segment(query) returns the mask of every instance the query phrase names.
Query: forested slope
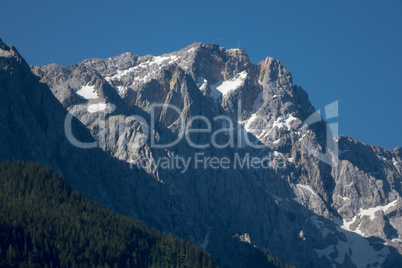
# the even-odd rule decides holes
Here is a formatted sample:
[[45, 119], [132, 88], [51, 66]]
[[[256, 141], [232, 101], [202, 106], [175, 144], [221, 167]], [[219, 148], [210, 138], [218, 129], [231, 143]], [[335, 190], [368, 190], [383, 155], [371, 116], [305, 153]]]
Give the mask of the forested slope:
[[54, 173], [47, 167], [42, 167], [38, 164], [18, 162], [5, 162], [0, 167], [0, 266], [10, 266], [25, 265], [42, 267], [59, 266], [65, 267], [82, 266], [154, 267], [216, 267], [210, 256], [199, 247], [186, 241], [151, 229], [140, 222], [114, 213], [102, 207], [69, 188], [65, 183], [61, 175]]

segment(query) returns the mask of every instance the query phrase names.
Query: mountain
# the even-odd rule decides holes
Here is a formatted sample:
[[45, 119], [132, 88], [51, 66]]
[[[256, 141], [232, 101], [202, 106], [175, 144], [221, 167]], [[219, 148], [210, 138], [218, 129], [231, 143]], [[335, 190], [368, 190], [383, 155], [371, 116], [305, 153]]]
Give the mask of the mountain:
[[[84, 194], [91, 199], [96, 200], [98, 204], [111, 209], [121, 214], [145, 221], [149, 225], [160, 230], [170, 231], [160, 226], [169, 226], [185, 215], [181, 221], [190, 221], [194, 219], [190, 211], [185, 211], [186, 207], [178, 207], [170, 194], [172, 189], [156, 180], [144, 171], [111, 156], [106, 152], [98, 148], [88, 129], [71, 115], [54, 96], [47, 85], [39, 82], [39, 78], [34, 75], [25, 61], [14, 47], [9, 47], [0, 41], [0, 90], [1, 94], [0, 103], [0, 139], [3, 145], [0, 149], [0, 160], [29, 160], [50, 166], [55, 170], [62, 173], [70, 187]], [[261, 266], [280, 266], [280, 262], [269, 254], [237, 239], [230, 238], [225, 246], [231, 249], [231, 256], [223, 255], [222, 259], [227, 257], [228, 262], [244, 266], [248, 263], [256, 267]], [[14, 228], [7, 225], [4, 229], [9, 230]], [[24, 230], [18, 229], [19, 234]], [[86, 144], [80, 147], [84, 141]]]
[[[120, 213], [142, 220], [151, 226], [192, 241], [206, 249], [221, 267], [262, 267], [248, 262], [252, 250], [267, 249], [284, 262], [301, 267], [362, 267], [371, 266], [394, 267], [402, 263], [400, 254], [402, 250], [400, 215], [401, 204], [402, 152], [400, 147], [393, 150], [367, 145], [348, 137], [336, 135], [336, 124], [328, 125], [324, 119], [331, 120], [337, 117], [337, 103], [330, 104], [321, 111], [316, 111], [309, 101], [307, 93], [299, 86], [293, 84], [290, 71], [278, 61], [269, 57], [256, 65], [251, 63], [244, 49], [227, 49], [214, 45], [195, 43], [179, 51], [159, 56], [139, 56], [128, 53], [107, 59], [90, 59], [65, 68], [55, 64], [39, 67], [31, 66], [31, 71], [47, 84], [62, 106], [78, 119], [83, 125], [77, 123], [82, 133], [91, 134], [100, 148], [76, 148], [93, 146], [85, 136], [73, 135], [83, 143], [65, 144], [70, 150], [78, 152], [80, 158], [68, 157], [59, 160], [58, 165], [85, 163], [81, 170], [86, 172], [99, 166], [100, 171], [87, 180], [102, 182], [102, 192], [94, 184], [72, 179], [74, 174], [65, 174], [67, 182], [78, 190]], [[49, 124], [59, 124], [58, 129], [64, 129], [65, 113], [63, 118], [49, 118]], [[45, 88], [23, 65], [25, 74], [32, 78], [26, 82]], [[64, 172], [79, 173], [79, 168], [66, 168]], [[39, 115], [33, 128], [42, 128]], [[14, 96], [15, 90], [11, 86], [4, 92]], [[58, 139], [67, 140], [63, 133], [54, 138], [56, 145]], [[24, 113], [19, 113], [19, 122], [26, 120]], [[93, 152], [92, 162], [87, 162], [89, 152]], [[14, 135], [2, 139], [17, 140]], [[58, 151], [57, 146], [52, 144], [48, 147]], [[11, 52], [3, 48], [2, 56]], [[17, 75], [13, 84], [20, 80]]]
[[21, 266], [38, 267], [69, 267], [74, 266], [87, 267], [91, 266], [116, 267], [128, 266], [137, 267], [216, 267], [210, 257], [200, 247], [168, 235], [150, 229], [140, 222], [114, 213], [89, 200], [77, 192], [71, 191], [60, 174], [53, 173], [50, 168], [43, 168], [38, 164], [17, 162], [13, 163], [5, 162], [0, 167], [0, 203], [2, 208], [0, 212], [0, 265], [11, 267]]

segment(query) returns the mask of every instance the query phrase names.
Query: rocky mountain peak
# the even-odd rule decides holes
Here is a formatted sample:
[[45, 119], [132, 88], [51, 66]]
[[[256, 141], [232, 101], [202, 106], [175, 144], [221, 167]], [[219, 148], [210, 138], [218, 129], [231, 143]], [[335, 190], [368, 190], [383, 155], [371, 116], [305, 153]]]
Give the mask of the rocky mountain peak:
[[281, 85], [285, 85], [292, 86], [292, 77], [290, 72], [283, 64], [271, 57], [267, 57], [264, 61], [261, 61], [258, 65], [260, 72], [260, 82], [264, 84], [266, 84], [270, 82], [274, 82], [278, 81]]
[[[8, 46], [5, 44], [0, 40], [0, 57], [6, 62], [8, 62], [7, 58], [11, 60], [11, 61], [15, 60], [21, 63], [24, 63], [24, 68], [27, 65], [25, 61], [22, 57], [18, 52], [16, 48], [12, 46]], [[3, 63], [4, 65], [4, 62]]]

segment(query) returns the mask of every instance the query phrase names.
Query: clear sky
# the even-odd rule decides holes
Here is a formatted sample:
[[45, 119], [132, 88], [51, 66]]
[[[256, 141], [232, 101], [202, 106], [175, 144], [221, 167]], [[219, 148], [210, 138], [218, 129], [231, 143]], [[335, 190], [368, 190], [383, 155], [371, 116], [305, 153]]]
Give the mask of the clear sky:
[[140, 55], [157, 55], [178, 50], [194, 42], [215, 43], [227, 48], [240, 46], [246, 48], [252, 62], [256, 63], [268, 56], [278, 59], [290, 69], [296, 84], [300, 85], [309, 93], [310, 99], [317, 109], [337, 100], [339, 101], [339, 115], [338, 119], [340, 134], [351, 136], [363, 142], [392, 148], [402, 145], [402, 36], [402, 0], [358, 0], [316, 0], [227, 1], [217, 0], [196, 1], [192, 0], [149, 1], [119, 0], [112, 1], [98, 0], [37, 0], [0, 0], [0, 36], [6, 44], [15, 46], [30, 64], [39, 65], [58, 63], [65, 66], [93, 57], [104, 58], [117, 55], [128, 51]]

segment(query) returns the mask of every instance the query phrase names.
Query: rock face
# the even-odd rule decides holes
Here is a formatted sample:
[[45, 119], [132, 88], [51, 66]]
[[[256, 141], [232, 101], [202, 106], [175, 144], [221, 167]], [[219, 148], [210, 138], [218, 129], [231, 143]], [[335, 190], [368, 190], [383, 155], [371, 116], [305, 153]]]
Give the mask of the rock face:
[[[63, 174], [71, 186], [107, 207], [112, 208], [121, 200], [126, 199], [128, 205], [121, 211], [130, 211], [131, 204], [136, 200], [130, 196], [131, 189], [135, 189], [137, 183], [146, 185], [147, 176], [145, 172], [130, 169], [128, 164], [112, 157], [101, 149], [96, 147], [96, 143], [89, 131], [81, 122], [74, 118], [69, 116], [66, 110], [55, 97], [47, 85], [39, 82], [39, 78], [32, 73], [29, 66], [14, 47], [8, 47], [0, 39], [0, 139], [1, 143], [0, 160], [13, 160], [18, 159], [28, 161], [35, 161], [52, 167]], [[90, 144], [92, 148], [80, 148], [73, 145], [66, 135], [65, 126], [66, 121], [70, 123], [69, 129], [74, 139]], [[127, 190], [126, 197], [110, 194]], [[75, 93], [69, 97], [79, 100]], [[69, 98], [67, 93], [64, 97]]]
[[[141, 219], [152, 226], [193, 241], [208, 250], [222, 267], [256, 267], [263, 265], [248, 262], [256, 248], [267, 249], [287, 263], [302, 267], [361, 267], [372, 266], [393, 267], [401, 262], [402, 242], [400, 235], [402, 231], [401, 206], [402, 148], [392, 150], [366, 145], [348, 137], [333, 135], [330, 128], [309, 102], [307, 93], [300, 87], [293, 84], [289, 70], [274, 58], [268, 58], [256, 65], [251, 63], [245, 51], [241, 49], [225, 49], [218, 46], [195, 43], [177, 52], [155, 57], [150, 55], [141, 57], [128, 53], [108, 59], [92, 59], [67, 67], [54, 64], [40, 67], [31, 66], [31, 70], [46, 84], [64, 107], [84, 124], [102, 149], [79, 149], [65, 142], [60, 145], [60, 140], [66, 140], [62, 133], [53, 134], [48, 126], [63, 130], [65, 112], [46, 86], [38, 82], [16, 51], [3, 45], [0, 51], [1, 75], [1, 90], [9, 99], [1, 98], [2, 122], [14, 122], [2, 126], [1, 140], [9, 142], [9, 149], [1, 151], [3, 159], [10, 158], [8, 151], [19, 145], [14, 133], [25, 133], [19, 122], [28, 122], [27, 116], [31, 117], [35, 128], [42, 132], [32, 138], [32, 145], [49, 148], [49, 152], [41, 150], [34, 157], [20, 150], [14, 156], [41, 160], [77, 177], [80, 172], [95, 169], [96, 163], [77, 168], [76, 164], [87, 163], [87, 158], [106, 159], [95, 173], [87, 176], [98, 179], [105, 187], [98, 191], [93, 190], [94, 185], [71, 179], [71, 184], [80, 190], [119, 212]], [[325, 107], [325, 118], [337, 117], [336, 103]], [[14, 110], [35, 103], [41, 103], [41, 98], [48, 102], [31, 107], [27, 112]], [[72, 151], [63, 158], [57, 158], [53, 154], [67, 151]], [[21, 69], [27, 81], [11, 68]], [[81, 124], [80, 131], [87, 133]]]

